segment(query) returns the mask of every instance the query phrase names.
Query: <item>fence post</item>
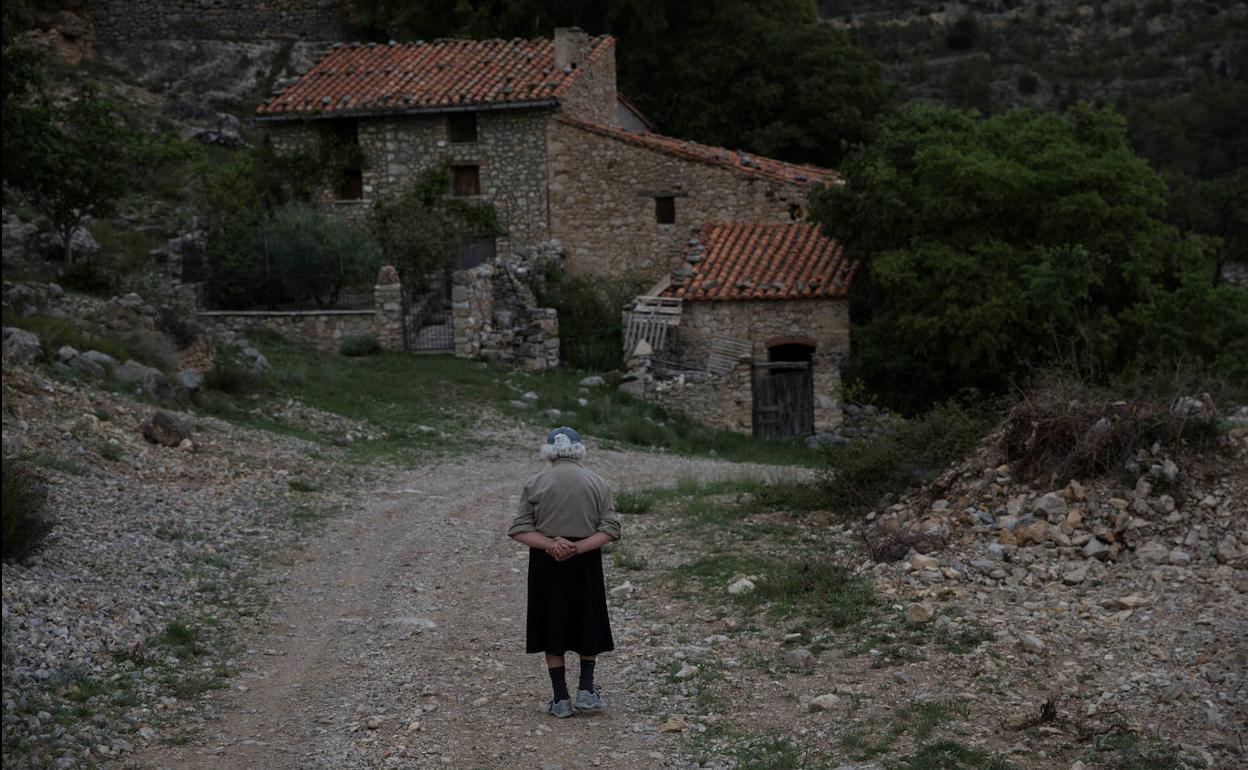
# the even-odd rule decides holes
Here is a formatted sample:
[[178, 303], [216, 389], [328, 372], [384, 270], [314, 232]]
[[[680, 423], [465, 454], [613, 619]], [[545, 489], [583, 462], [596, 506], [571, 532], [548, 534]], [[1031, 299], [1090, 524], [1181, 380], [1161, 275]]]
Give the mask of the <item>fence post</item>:
[[402, 286], [396, 269], [392, 266], [383, 266], [379, 272], [377, 283], [374, 288], [375, 332], [378, 341], [383, 350], [396, 351], [405, 349], [404, 322], [402, 304]]

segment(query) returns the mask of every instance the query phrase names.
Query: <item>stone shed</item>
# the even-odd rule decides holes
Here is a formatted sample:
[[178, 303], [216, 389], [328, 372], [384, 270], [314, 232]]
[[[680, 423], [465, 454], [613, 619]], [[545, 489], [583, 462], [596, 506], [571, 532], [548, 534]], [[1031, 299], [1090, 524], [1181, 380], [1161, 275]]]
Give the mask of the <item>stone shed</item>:
[[718, 222], [705, 224], [684, 247], [684, 263], [648, 295], [638, 299], [627, 320], [632, 348], [641, 347], [638, 365], [643, 370], [644, 395], [704, 423], [764, 438], [784, 438], [835, 429], [842, 419], [840, 363], [849, 350], [848, 291], [858, 265], [845, 259], [839, 245], [810, 223]]

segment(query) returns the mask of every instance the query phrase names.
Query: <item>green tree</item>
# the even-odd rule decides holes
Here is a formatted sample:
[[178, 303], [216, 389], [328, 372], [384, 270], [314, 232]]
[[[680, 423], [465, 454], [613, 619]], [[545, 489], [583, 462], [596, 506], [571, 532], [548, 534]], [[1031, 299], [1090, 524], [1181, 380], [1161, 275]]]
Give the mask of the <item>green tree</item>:
[[449, 178], [445, 167], [426, 170], [408, 186], [392, 197], [378, 201], [368, 215], [369, 230], [380, 246], [386, 262], [399, 269], [403, 282], [418, 292], [425, 286], [427, 276], [450, 267], [465, 236], [493, 236], [500, 232], [494, 207], [487, 203], [465, 201], [447, 195]]
[[296, 302], [311, 300], [323, 308], [335, 306], [344, 288], [370, 285], [382, 261], [381, 251], [376, 242], [364, 228], [336, 217], [324, 215], [302, 203], [289, 203], [275, 211], [262, 227], [261, 240], [266, 262], [278, 277], [284, 299]]
[[92, 85], [85, 85], [66, 103], [54, 104], [46, 100], [24, 106], [15, 121], [21, 124], [20, 132], [5, 149], [6, 182], [34, 208], [50, 222], [62, 241], [66, 264], [72, 262], [72, 235], [87, 219], [108, 216], [114, 213], [116, 203], [141, 176], [149, 155], [149, 148], [142, 134], [128, 125], [118, 108]]
[[[914, 104], [884, 126], [878, 141], [851, 154], [842, 168], [847, 184], [820, 192], [811, 213], [864, 264], [851, 296], [854, 340], [851, 372], [898, 409], [916, 410], [966, 389], [998, 393], [1031, 367], [1059, 361], [1076, 364], [1089, 374], [1107, 376], [1139, 361], [1138, 347], [1126, 338], [1157, 317], [1144, 309], [1164, 307], [1187, 271], [1201, 265], [1209, 252], [1206, 239], [1184, 237], [1162, 220], [1165, 190], [1161, 180], [1127, 144], [1124, 121], [1114, 112], [1079, 106], [1062, 115], [1015, 110], [986, 119], [947, 108]], [[1211, 336], [1225, 342], [1224, 331]]]
[[1185, 94], [1165, 99], [1130, 102], [1127, 106], [1133, 145], [1161, 171], [1169, 190], [1167, 218], [1185, 230], [1216, 236], [1220, 241], [1212, 268], [1216, 281], [1220, 281], [1223, 267], [1230, 261], [1248, 263], [1248, 128], [1241, 116], [1248, 113], [1248, 81], [1223, 79], [1206, 81]]

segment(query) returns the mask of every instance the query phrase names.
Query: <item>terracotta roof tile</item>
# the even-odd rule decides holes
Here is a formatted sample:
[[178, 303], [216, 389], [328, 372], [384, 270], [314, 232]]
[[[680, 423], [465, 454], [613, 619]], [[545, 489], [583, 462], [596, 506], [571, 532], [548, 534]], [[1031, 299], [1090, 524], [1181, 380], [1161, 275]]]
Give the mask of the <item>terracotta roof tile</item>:
[[[257, 106], [256, 115], [264, 118], [297, 117], [365, 112], [418, 112], [470, 106], [521, 106], [527, 103], [549, 103], [557, 100], [584, 69], [555, 70], [553, 41], [546, 39], [522, 40], [451, 40], [396, 44], [341, 44], [334, 47], [291, 86]], [[586, 64], [614, 46], [614, 40], [606, 35], [589, 39]]]
[[731, 300], [780, 300], [846, 297], [857, 266], [843, 257], [840, 244], [822, 234], [818, 225], [800, 222], [780, 224], [717, 222], [704, 225], [696, 238], [686, 245], [684, 267], [673, 276], [671, 286], [661, 295], [693, 301]]
[[817, 183], [833, 183], [838, 177], [835, 171], [810, 165], [797, 165], [738, 151], [650, 133], [641, 133], [561, 115], [558, 119], [564, 123], [587, 131], [669, 154], [716, 165], [755, 175], [759, 175], [802, 186], [812, 186]]

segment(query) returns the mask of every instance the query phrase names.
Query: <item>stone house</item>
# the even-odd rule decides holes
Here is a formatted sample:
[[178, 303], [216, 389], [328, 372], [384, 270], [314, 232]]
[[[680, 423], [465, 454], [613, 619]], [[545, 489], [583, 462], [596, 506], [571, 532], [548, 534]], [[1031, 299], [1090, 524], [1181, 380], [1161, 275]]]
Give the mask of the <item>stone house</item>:
[[654, 134], [646, 118], [616, 92], [615, 41], [611, 36], [592, 37], [577, 29], [558, 29], [553, 40], [443, 40], [405, 44], [342, 44], [333, 47], [294, 83], [258, 106], [255, 116], [279, 152], [318, 151], [326, 141], [353, 148], [339, 181], [321, 191], [323, 202], [345, 216], [356, 216], [373, 202], [397, 191], [424, 169], [443, 164], [449, 167], [451, 193], [490, 202], [496, 208], [504, 234], [494, 242], [473, 244], [471, 263], [497, 254], [563, 253], [571, 272], [608, 276], [639, 271], [655, 278], [679, 257], [681, 245], [707, 220], [787, 222], [802, 218], [810, 188], [835, 177], [830, 170], [785, 163]]
[[[494, 205], [504, 234], [467, 243], [458, 266], [463, 269], [513, 255], [525, 260], [560, 259], [570, 273], [608, 279], [625, 275], [660, 281], [630, 315], [642, 336], [671, 328], [671, 349], [653, 345], [642, 393], [715, 425], [765, 436], [796, 435], [839, 425], [839, 359], [848, 350], [847, 288], [853, 272], [836, 245], [804, 221], [809, 193], [818, 185], [836, 183], [835, 172], [660, 135], [616, 90], [615, 40], [560, 28], [552, 40], [444, 40], [406, 44], [337, 44], [295, 82], [257, 108], [256, 117], [279, 152], [314, 151], [331, 141], [353, 149], [339, 179], [321, 192], [322, 203], [345, 216], [358, 216], [377, 200], [396, 192], [426, 168], [447, 166], [451, 193]], [[512, 339], [534, 351], [535, 361], [549, 361], [551, 320], [533, 313], [526, 332], [498, 334], [495, 324], [518, 317], [513, 311], [483, 315], [489, 303], [468, 298], [503, 295], [485, 284], [506, 272], [478, 272], [456, 279], [453, 332], [457, 354], [510, 358], [498, 341]]]
[[[726, 222], [705, 224], [685, 248], [685, 263], [657, 286], [651, 296], [639, 298], [629, 329], [641, 348], [638, 392], [708, 424], [765, 438], [780, 438], [836, 429], [841, 424], [840, 362], [849, 349], [848, 289], [858, 266], [845, 258], [838, 244], [810, 223], [758, 223]], [[671, 312], [654, 312], [663, 305]]]

